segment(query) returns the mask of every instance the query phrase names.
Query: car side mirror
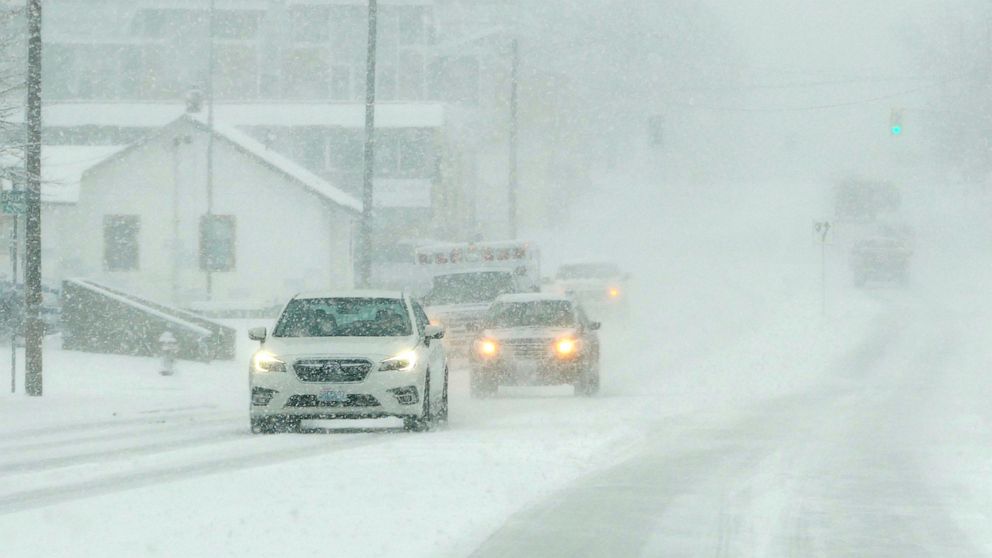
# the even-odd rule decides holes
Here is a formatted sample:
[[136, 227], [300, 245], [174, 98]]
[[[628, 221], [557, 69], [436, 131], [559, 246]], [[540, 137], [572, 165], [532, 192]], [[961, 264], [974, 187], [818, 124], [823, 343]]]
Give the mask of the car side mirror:
[[588, 326], [590, 330], [595, 331], [600, 330], [602, 325], [601, 322], [591, 322]]
[[267, 337], [267, 329], [264, 327], [256, 327], [248, 330], [248, 335], [250, 340], [264, 342]]
[[445, 332], [441, 326], [429, 325], [425, 327], [424, 334], [425, 339], [430, 340], [436, 340], [444, 338]]

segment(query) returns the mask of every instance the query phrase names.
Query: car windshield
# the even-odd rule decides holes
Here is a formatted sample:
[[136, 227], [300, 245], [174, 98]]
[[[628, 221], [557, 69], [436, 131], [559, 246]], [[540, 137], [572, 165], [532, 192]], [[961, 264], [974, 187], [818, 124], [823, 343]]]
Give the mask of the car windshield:
[[411, 323], [403, 300], [390, 298], [326, 298], [324, 299], [297, 299], [290, 302], [278, 321], [273, 334], [276, 337], [395, 337], [412, 335]]
[[543, 300], [541, 301], [496, 303], [492, 306], [487, 317], [486, 327], [493, 328], [538, 327], [575, 327], [576, 321], [572, 302], [553, 300]]
[[508, 272], [479, 272], [436, 276], [433, 281], [433, 288], [424, 300], [428, 306], [434, 306], [452, 304], [485, 303], [491, 302], [501, 295], [513, 293], [516, 287], [513, 275]]
[[615, 264], [603, 263], [597, 263], [595, 264], [576, 264], [564, 265], [559, 268], [557, 277], [564, 280], [577, 279], [607, 279], [621, 275], [620, 269]]

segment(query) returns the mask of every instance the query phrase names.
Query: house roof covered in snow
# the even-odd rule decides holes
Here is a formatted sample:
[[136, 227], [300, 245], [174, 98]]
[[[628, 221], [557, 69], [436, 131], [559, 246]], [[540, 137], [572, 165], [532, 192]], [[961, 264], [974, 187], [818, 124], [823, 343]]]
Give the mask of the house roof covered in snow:
[[[289, 102], [261, 103], [219, 103], [215, 106], [216, 119], [237, 127], [256, 126], [277, 127], [304, 126], [364, 128], [365, 103]], [[123, 102], [68, 102], [48, 104], [43, 107], [43, 122], [46, 127], [104, 126], [127, 128], [160, 128], [186, 113], [185, 103]], [[376, 128], [437, 128], [444, 124], [444, 106], [436, 103], [415, 103], [383, 102], [376, 105]]]
[[[307, 188], [324, 198], [350, 211], [358, 212], [362, 211], [362, 203], [355, 197], [341, 190], [324, 179], [288, 158], [270, 149], [260, 142], [226, 122], [214, 122], [214, 137], [227, 141], [240, 151]], [[106, 158], [85, 170], [83, 174], [87, 173], [104, 164], [124, 156], [132, 150], [165, 132], [167, 127], [163, 126], [156, 132], [137, 142], [132, 144], [112, 157]], [[208, 130], [204, 117], [183, 114], [173, 122], [185, 122], [196, 127], [205, 132]]]

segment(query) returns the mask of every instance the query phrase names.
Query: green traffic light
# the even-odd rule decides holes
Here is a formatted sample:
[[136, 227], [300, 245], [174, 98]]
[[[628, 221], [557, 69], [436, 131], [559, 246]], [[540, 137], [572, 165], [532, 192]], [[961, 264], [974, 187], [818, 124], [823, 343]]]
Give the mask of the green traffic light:
[[901, 126], [895, 125], [891, 127], [891, 131], [892, 135], [901, 135], [902, 131], [903, 131]]

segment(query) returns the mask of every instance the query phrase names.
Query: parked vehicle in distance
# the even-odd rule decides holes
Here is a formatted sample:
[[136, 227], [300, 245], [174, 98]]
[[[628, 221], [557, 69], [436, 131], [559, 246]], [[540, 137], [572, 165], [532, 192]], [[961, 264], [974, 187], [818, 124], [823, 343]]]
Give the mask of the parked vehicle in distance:
[[[23, 337], [25, 322], [25, 286], [22, 282], [15, 285], [8, 281], [0, 281], [0, 336], [8, 336], [15, 331], [17, 337]], [[61, 293], [58, 289], [42, 284], [42, 300], [39, 309], [39, 314], [45, 335], [52, 335], [58, 333], [61, 328]]]
[[887, 236], [874, 236], [863, 239], [852, 247], [850, 255], [850, 263], [853, 275], [854, 284], [859, 287], [865, 286], [869, 281], [891, 282], [903, 285], [909, 282], [909, 270], [912, 251], [907, 242], [899, 238]]
[[473, 397], [488, 397], [496, 394], [500, 385], [553, 385], [572, 384], [576, 395], [592, 396], [598, 392], [600, 384], [600, 343], [597, 331], [601, 324], [589, 320], [580, 305], [571, 298], [559, 295], [538, 293], [505, 295], [498, 298], [491, 306], [478, 330], [471, 352], [471, 393]]
[[442, 328], [430, 325], [422, 307], [402, 292], [380, 291], [356, 291], [340, 293], [314, 293], [297, 295], [284, 307], [270, 336], [265, 328], [255, 328], [249, 331], [249, 337], [262, 343], [249, 364], [252, 432], [298, 431], [303, 420], [317, 419], [400, 417], [406, 430], [428, 430], [439, 421], [446, 421], [448, 411], [448, 368], [444, 349], [440, 340], [445, 335]]
[[611, 262], [566, 263], [559, 267], [551, 291], [560, 294], [571, 296], [580, 302], [584, 308], [596, 319], [604, 319], [618, 317], [625, 317], [628, 311], [628, 285], [629, 275], [621, 271], [617, 264]]

